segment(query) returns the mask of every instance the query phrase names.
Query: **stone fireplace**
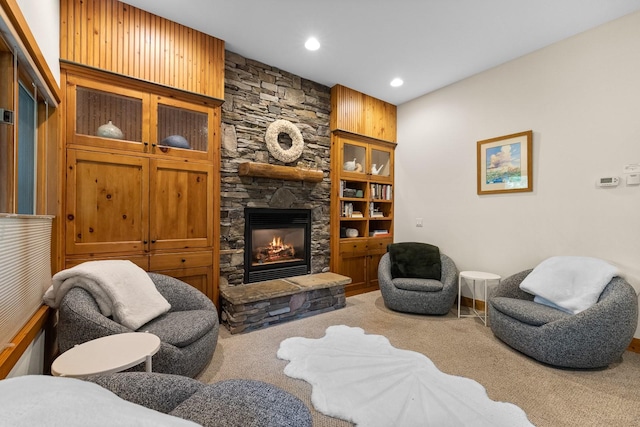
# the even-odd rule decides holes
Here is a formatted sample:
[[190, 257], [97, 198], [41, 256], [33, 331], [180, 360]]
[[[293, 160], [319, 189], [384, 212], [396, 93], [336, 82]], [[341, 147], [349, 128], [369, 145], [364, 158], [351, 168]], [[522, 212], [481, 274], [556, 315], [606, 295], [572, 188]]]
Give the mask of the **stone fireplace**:
[[245, 208], [245, 260], [244, 267], [245, 273], [244, 284], [302, 275], [311, 273], [311, 212], [306, 209], [275, 209]]
[[[331, 147], [329, 122], [331, 105], [330, 88], [228, 51], [225, 55], [225, 101], [222, 107], [220, 286], [222, 323], [233, 333], [240, 333], [345, 307], [344, 285], [352, 279], [329, 272], [330, 250], [330, 159]], [[284, 163], [272, 157], [265, 144], [265, 133], [269, 125], [279, 119], [290, 121], [301, 131], [304, 141], [302, 155], [292, 163]], [[321, 181], [289, 180], [274, 176], [247, 176], [240, 173], [241, 166], [249, 162], [287, 168], [321, 171]], [[277, 211], [281, 218], [298, 211], [306, 212], [304, 231], [298, 228], [300, 218], [294, 215], [287, 224], [265, 225], [260, 217], [256, 226], [252, 225], [254, 212]], [[297, 241], [302, 237], [306, 238], [304, 245]], [[288, 140], [279, 143], [286, 149]]]
[[[329, 125], [330, 111], [330, 88], [228, 51], [225, 55], [225, 101], [222, 107], [220, 266], [221, 283], [233, 286], [253, 284], [247, 280], [246, 268], [247, 252], [251, 250], [245, 232], [246, 221], [245, 209], [262, 209], [307, 210], [310, 216], [309, 269], [300, 274], [328, 272], [330, 257], [330, 195], [331, 185], [329, 176], [331, 146]], [[304, 147], [301, 157], [290, 163], [286, 164], [270, 156], [265, 143], [265, 134], [269, 125], [277, 119], [285, 119], [295, 124], [300, 130], [304, 139]], [[239, 165], [248, 162], [323, 171], [323, 179], [319, 182], [288, 180], [266, 177], [239, 176]]]

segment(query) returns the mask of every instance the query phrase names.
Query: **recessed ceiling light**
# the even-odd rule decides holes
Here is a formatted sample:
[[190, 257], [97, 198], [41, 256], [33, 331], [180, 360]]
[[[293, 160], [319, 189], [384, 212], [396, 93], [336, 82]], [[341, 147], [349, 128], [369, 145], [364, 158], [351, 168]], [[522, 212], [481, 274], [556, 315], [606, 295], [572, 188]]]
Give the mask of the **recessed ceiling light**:
[[320, 44], [318, 40], [316, 38], [312, 37], [305, 42], [305, 45], [306, 49], [313, 51], [317, 50], [320, 48]]
[[399, 78], [394, 78], [390, 83], [391, 86], [394, 87], [399, 87], [403, 85], [403, 80]]

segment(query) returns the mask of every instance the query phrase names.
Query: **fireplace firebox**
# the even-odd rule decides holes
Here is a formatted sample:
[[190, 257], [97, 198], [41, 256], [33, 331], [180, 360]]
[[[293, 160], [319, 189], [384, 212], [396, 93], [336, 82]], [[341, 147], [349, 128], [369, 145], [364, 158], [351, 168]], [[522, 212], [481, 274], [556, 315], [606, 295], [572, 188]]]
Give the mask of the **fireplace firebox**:
[[245, 273], [244, 282], [249, 283], [308, 274], [311, 272], [311, 210], [296, 209], [245, 208]]

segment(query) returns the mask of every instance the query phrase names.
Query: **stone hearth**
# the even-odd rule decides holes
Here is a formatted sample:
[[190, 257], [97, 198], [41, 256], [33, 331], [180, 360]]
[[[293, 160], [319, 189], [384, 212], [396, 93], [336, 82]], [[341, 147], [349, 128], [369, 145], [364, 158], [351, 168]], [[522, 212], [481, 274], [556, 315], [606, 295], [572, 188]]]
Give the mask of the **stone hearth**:
[[222, 322], [232, 334], [251, 331], [272, 325], [334, 310], [344, 307], [346, 303], [344, 285], [351, 283], [351, 278], [333, 273], [327, 272], [254, 283], [240, 286], [230, 286], [225, 280], [221, 281], [220, 291], [222, 310], [221, 316]]

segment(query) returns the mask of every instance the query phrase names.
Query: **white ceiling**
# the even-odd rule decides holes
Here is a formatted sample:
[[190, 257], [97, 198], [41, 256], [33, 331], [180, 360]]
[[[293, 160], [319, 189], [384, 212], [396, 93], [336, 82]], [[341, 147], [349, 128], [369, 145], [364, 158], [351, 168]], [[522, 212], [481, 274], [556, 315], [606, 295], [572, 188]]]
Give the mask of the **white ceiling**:
[[[397, 105], [591, 28], [640, 9], [640, 0], [325, 0], [319, 1], [297, 0], [124, 0], [129, 4], [224, 40], [228, 50], [328, 86], [340, 84]], [[316, 52], [307, 51], [303, 45], [308, 36], [316, 36], [322, 47]], [[392, 88], [389, 84], [394, 77], [401, 77], [405, 83], [401, 88]]]

